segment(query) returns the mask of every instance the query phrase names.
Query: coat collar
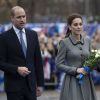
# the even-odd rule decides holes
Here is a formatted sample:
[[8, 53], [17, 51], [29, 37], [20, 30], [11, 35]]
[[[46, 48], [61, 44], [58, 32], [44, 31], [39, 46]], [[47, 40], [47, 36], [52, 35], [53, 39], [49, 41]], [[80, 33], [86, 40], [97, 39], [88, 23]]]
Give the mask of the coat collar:
[[80, 41], [77, 41], [73, 35], [70, 35], [69, 38], [73, 45], [82, 44], [83, 46], [84, 42], [84, 39], [81, 34], [81, 38]]

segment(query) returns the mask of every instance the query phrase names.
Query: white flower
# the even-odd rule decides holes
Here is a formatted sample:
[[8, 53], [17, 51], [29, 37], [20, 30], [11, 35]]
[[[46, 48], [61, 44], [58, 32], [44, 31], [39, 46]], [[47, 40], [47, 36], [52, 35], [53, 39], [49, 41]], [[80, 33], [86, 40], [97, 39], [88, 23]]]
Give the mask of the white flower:
[[95, 57], [96, 58], [100, 57], [100, 55], [98, 54], [96, 54]]
[[98, 50], [94, 50], [94, 52], [98, 52]]
[[93, 50], [92, 48], [91, 52], [95, 52], [94, 48]]
[[100, 54], [100, 49], [98, 51]]
[[98, 55], [100, 55], [100, 50], [97, 51]]
[[95, 54], [96, 52], [95, 58], [96, 58], [100, 57], [100, 50], [96, 50]]

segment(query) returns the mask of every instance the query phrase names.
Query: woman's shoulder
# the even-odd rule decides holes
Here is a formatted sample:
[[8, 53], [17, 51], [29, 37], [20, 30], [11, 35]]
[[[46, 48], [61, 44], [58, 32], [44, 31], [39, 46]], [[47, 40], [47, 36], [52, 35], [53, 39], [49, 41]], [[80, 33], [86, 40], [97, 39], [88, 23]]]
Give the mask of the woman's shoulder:
[[69, 39], [67, 38], [63, 38], [65, 39], [60, 40], [57, 47], [59, 48], [60, 47], [68, 47], [69, 43]]
[[69, 41], [69, 37], [67, 37], [61, 40], [62, 41], [66, 43]]
[[84, 39], [85, 41], [90, 42], [91, 42], [91, 38], [89, 36], [85, 36]]
[[65, 38], [59, 41], [59, 46], [60, 44], [64, 44], [68, 43], [69, 39], [67, 38]]

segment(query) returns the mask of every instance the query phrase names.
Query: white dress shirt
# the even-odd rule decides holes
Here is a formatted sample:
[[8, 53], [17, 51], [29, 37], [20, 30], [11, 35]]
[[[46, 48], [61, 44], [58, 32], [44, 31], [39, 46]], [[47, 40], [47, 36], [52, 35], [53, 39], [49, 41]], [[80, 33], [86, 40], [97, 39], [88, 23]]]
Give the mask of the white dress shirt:
[[[27, 41], [25, 31], [24, 27], [22, 30], [23, 34], [22, 33], [23, 39], [26, 47], [27, 49]], [[13, 28], [20, 42], [20, 33], [19, 35], [20, 30], [13, 25]]]

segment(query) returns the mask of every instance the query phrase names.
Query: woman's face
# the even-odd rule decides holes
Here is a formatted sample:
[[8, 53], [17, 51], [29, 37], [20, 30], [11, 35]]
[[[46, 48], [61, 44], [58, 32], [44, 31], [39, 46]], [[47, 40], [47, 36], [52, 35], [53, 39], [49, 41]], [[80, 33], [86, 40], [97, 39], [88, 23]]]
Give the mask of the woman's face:
[[69, 27], [72, 33], [78, 35], [80, 35], [82, 33], [83, 29], [83, 23], [81, 18], [75, 18], [72, 22], [71, 26]]

